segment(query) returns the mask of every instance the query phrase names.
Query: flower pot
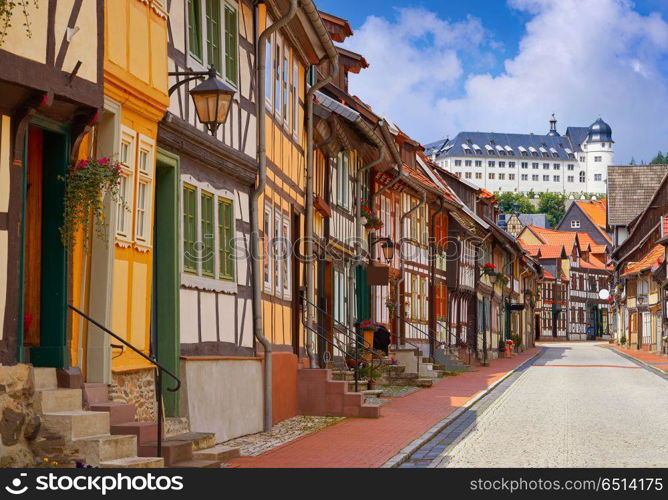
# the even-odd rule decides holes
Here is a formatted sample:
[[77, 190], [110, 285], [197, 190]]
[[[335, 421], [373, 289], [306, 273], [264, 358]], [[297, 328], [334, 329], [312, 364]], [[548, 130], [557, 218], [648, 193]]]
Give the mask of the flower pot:
[[364, 329], [363, 332], [364, 344], [365, 348], [364, 357], [368, 359], [372, 357], [368, 350], [369, 349], [373, 349], [373, 345], [374, 335], [375, 329]]
[[359, 360], [354, 358], [350, 358], [346, 357], [346, 363], [349, 369], [354, 369], [357, 365], [361, 366], [363, 365], [365, 361], [361, 354]]

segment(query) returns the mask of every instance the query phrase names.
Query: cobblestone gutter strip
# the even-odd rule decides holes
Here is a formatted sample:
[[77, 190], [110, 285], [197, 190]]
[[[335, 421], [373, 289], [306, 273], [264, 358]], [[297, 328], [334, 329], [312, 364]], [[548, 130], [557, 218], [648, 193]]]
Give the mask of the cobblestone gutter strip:
[[531, 363], [545, 351], [543, 347], [531, 357], [518, 366], [508, 372], [485, 389], [465, 403], [447, 417], [439, 422], [420, 437], [405, 447], [396, 455], [380, 467], [382, 468], [398, 468], [423, 446], [438, 434], [451, 425], [471, 407], [491, 393], [495, 388], [513, 374]]
[[267, 433], [262, 432], [233, 439], [221, 444], [231, 447], [239, 447], [242, 456], [258, 456], [282, 445], [321, 430], [345, 420], [343, 417], [329, 417], [297, 416], [278, 423]]
[[645, 362], [633, 356], [623, 352], [613, 347], [603, 347], [609, 349], [614, 352], [620, 356], [649, 371], [667, 380], [668, 380], [668, 372], [658, 367], [651, 364]]

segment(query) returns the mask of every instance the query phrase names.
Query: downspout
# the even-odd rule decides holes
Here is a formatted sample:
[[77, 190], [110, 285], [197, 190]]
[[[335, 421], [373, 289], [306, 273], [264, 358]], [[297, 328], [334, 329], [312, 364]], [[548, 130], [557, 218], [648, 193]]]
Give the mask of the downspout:
[[[436, 248], [436, 244], [433, 237], [429, 247], [430, 253], [429, 259], [430, 265], [430, 269], [429, 274], [430, 278], [429, 301], [429, 327], [432, 331], [432, 334], [437, 334], [437, 330], [436, 323], [437, 321], [435, 309], [436, 302], [435, 295], [435, 284], [436, 264], [435, 260]], [[442, 197], [438, 199], [440, 204], [437, 211], [432, 214], [430, 228], [435, 228], [436, 217], [445, 211], [445, 204]], [[430, 341], [430, 356], [433, 360], [434, 354], [436, 337], [433, 335]]]
[[257, 184], [251, 193], [249, 210], [250, 215], [252, 272], [253, 282], [252, 293], [253, 329], [255, 338], [262, 344], [264, 351], [264, 399], [263, 428], [266, 433], [272, 430], [272, 348], [270, 340], [263, 335], [262, 294], [262, 262], [260, 258], [259, 225], [259, 201], [264, 192], [266, 185], [266, 168], [267, 164], [266, 153], [265, 83], [266, 79], [266, 42], [272, 34], [282, 28], [293, 18], [297, 11], [298, 0], [291, 0], [289, 9], [285, 16], [280, 19], [262, 32], [258, 38], [257, 51], [257, 91], [257, 109], [258, 133], [257, 137], [258, 175]]
[[[396, 307], [395, 309], [398, 313], [400, 304], [400, 285], [405, 281], [405, 260], [403, 255], [404, 231], [404, 221], [423, 206], [426, 204], [427, 198], [427, 194], [426, 190], [422, 190], [422, 201], [407, 212], [403, 214], [400, 219], [400, 243], [401, 245], [399, 254], [400, 264], [400, 276], [396, 286]], [[406, 319], [400, 317], [398, 323], [398, 330], [396, 334], [396, 347], [399, 348], [399, 340], [401, 333], [401, 321]], [[418, 355], [422, 355], [419, 352]]]
[[[329, 76], [309, 88], [306, 95], [307, 147], [306, 172], [305, 247], [306, 264], [305, 275], [306, 295], [308, 302], [306, 306], [306, 321], [309, 328], [313, 328], [314, 311], [312, 306], [315, 302], [314, 271], [313, 266], [313, 191], [314, 149], [313, 138], [314, 120], [313, 116], [314, 96], [316, 92], [334, 80], [339, 71], [338, 56], [331, 39], [324, 26], [319, 14], [311, 0], [301, 1], [301, 6], [313, 25], [331, 64]], [[313, 346], [313, 332], [305, 332], [306, 349], [311, 368], [315, 368], [317, 360]]]

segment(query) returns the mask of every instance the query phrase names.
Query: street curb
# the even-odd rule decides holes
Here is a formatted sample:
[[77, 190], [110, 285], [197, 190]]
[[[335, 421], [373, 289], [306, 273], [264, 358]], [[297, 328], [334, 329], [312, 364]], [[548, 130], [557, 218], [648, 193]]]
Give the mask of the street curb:
[[543, 353], [545, 347], [540, 347], [538, 351], [532, 356], [516, 367], [505, 374], [485, 389], [470, 399], [460, 407], [409, 444], [405, 447], [396, 455], [383, 464], [380, 468], [396, 468], [409, 459], [412, 454], [416, 452], [419, 448], [434, 437], [434, 435], [442, 431], [455, 421], [473, 405], [485, 397], [507, 378]]
[[663, 378], [668, 378], [668, 372], [661, 369], [620, 351], [614, 348], [615, 347], [610, 347], [609, 349], [624, 358], [646, 369], [655, 373]]

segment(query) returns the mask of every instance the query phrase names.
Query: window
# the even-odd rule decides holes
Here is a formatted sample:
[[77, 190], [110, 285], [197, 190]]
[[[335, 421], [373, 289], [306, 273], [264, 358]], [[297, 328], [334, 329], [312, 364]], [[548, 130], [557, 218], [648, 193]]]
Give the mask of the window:
[[489, 173], [489, 179], [491, 180], [495, 179], [495, 174], [493, 173]]
[[554, 175], [553, 177], [553, 181], [556, 182], [560, 182], [560, 176], [558, 175]]
[[547, 181], [546, 182], [550, 180], [550, 176], [548, 175], [544, 175], [543, 177], [543, 181]]
[[533, 162], [532, 165], [532, 169], [538, 169], [539, 167], [539, 163], [535, 162]]
[[478, 172], [475, 174], [475, 178], [478, 179], [482, 179], [482, 173]]
[[570, 171], [574, 171], [575, 165], [573, 164], [568, 164], [567, 169]]
[[528, 175], [526, 174], [522, 174], [521, 176], [521, 180], [523, 181], [527, 181], [528, 179]]
[[581, 227], [581, 223], [580, 220], [571, 220], [571, 228], [576, 229]]
[[554, 170], [560, 170], [560, 164], [556, 163], [553, 166]]
[[602, 174], [595, 174], [594, 176], [594, 180], [597, 181], [602, 181]]
[[123, 126], [121, 132], [120, 157], [121, 175], [119, 189], [119, 197], [121, 201], [117, 206], [116, 236], [122, 239], [129, 240], [132, 236], [132, 222], [135, 173], [136, 163], [135, 165], [136, 143], [137, 134], [133, 130]]
[[508, 177], [509, 180], [515, 180], [515, 174], [509, 174]]
[[539, 179], [539, 175], [532, 175], [532, 180], [534, 181], [538, 181]]
[[510, 161], [508, 164], [509, 168], [515, 168], [516, 164], [516, 162], [514, 161]]
[[569, 183], [573, 183], [574, 181], [574, 176], [568, 176], [568, 181]]
[[549, 170], [550, 166], [550, 164], [548, 163], [543, 163], [543, 169], [545, 170]]
[[299, 94], [298, 89], [299, 75], [299, 71], [298, 64], [296, 58], [294, 58], [293, 63], [292, 88], [291, 87], [292, 97], [292, 128], [294, 136], [298, 138], [299, 134]]
[[220, 0], [206, 0], [206, 31], [207, 61], [215, 67], [218, 73], [222, 74], [221, 40], [220, 11]]
[[461, 166], [462, 164], [462, 160], [458, 159], [457, 159], [455, 160], [454, 161], [454, 166]]
[[263, 254], [264, 258], [263, 267], [263, 282], [265, 291], [271, 293], [273, 280], [272, 279], [272, 251], [270, 251], [270, 239], [272, 235], [272, 227], [273, 215], [271, 206], [266, 206], [264, 212], [263, 235]]
[[147, 225], [148, 193], [150, 188], [148, 184], [144, 182], [139, 182], [137, 190], [136, 221], [137, 219], [135, 235], [137, 239], [144, 240], [146, 239]]
[[602, 157], [600, 156], [595, 156], [594, 158], [594, 162], [602, 162]]
[[488, 167], [495, 167], [495, 161], [488, 161]]
[[587, 160], [586, 159], [585, 156], [580, 156], [580, 162], [583, 163]]
[[349, 152], [340, 152], [337, 158], [336, 173], [336, 201], [339, 206], [345, 209], [350, 209], [350, 195], [349, 191], [350, 187], [349, 178]]
[[290, 73], [289, 50], [286, 44], [283, 51], [283, 75], [282, 79], [283, 91], [283, 116], [284, 124], [289, 128], [290, 92]]
[[471, 172], [466, 172], [465, 174], [465, 178], [467, 179], [471, 179], [472, 177], [472, 176]]
[[579, 176], [579, 180], [582, 184], [583, 183], [586, 181], [585, 175], [585, 172], [580, 172]]
[[283, 45], [282, 39], [276, 34], [274, 52], [274, 80], [275, 84], [274, 91], [274, 107], [276, 115], [281, 116], [282, 98], [282, 87], [281, 80], [282, 72], [281, 68], [282, 60], [281, 49]]
[[472, 161], [470, 160], [465, 160], [465, 166], [467, 167], [471, 167], [472, 165]]
[[503, 173], [499, 174], [499, 180], [505, 180], [505, 175], [506, 174]]
[[499, 168], [505, 168], [505, 161], [499, 161]]
[[197, 210], [196, 206], [197, 194], [196, 188], [190, 185], [184, 184], [183, 189], [183, 198], [182, 202], [183, 210], [183, 235], [184, 271], [191, 273], [197, 273], [197, 254], [196, 250], [197, 234], [197, 228], [196, 224], [197, 216]]
[[348, 290], [346, 279], [344, 272], [334, 270], [333, 276], [334, 280], [333, 286], [334, 290], [333, 296], [334, 300], [334, 319], [340, 323], [347, 324], [347, 288]]
[[154, 162], [153, 157], [154, 142], [147, 137], [139, 134], [139, 148], [137, 178], [137, 194], [135, 218], [135, 240], [145, 244], [150, 244], [150, 230], [152, 191], [153, 166]]
[[200, 61], [202, 60], [202, 37], [201, 14], [201, 0], [188, 0], [188, 27], [189, 49], [190, 54], [195, 58]]
[[[271, 39], [271, 37], [267, 39], [265, 48], [266, 54], [266, 67], [265, 90], [265, 96], [268, 106], [271, 107], [272, 101], [273, 75], [272, 77], [273, 63], [273, 49]], [[267, 26], [270, 26], [272, 23], [271, 19], [267, 16]]]
[[528, 162], [521, 162], [521, 168], [524, 169], [528, 169]]
[[220, 279], [229, 280], [233, 280], [235, 275], [234, 270], [233, 245], [234, 233], [234, 213], [232, 200], [218, 198], [218, 231], [219, 253], [219, 275]]
[[[232, 3], [224, 0], [188, 0], [188, 40], [190, 56], [205, 66], [214, 66], [219, 74], [232, 85], [236, 87], [238, 83], [239, 62], [238, 25], [238, 9]], [[268, 42], [269, 51], [272, 43]], [[270, 68], [267, 73], [272, 73]], [[268, 98], [271, 93], [267, 92]]]
[[236, 9], [226, 2], [225, 7], [225, 76], [229, 82], [236, 86], [238, 85], [238, 59], [239, 55], [238, 46], [238, 14]]
[[214, 221], [214, 196], [210, 193], [202, 191], [200, 201], [201, 205], [200, 210], [201, 214], [200, 219], [200, 227], [201, 247], [202, 249], [200, 257], [202, 273], [204, 276], [213, 277], [215, 270], [215, 256], [214, 252], [215, 244]]
[[476, 160], [475, 162], [475, 166], [478, 167], [482, 167], [482, 161], [480, 160]]

